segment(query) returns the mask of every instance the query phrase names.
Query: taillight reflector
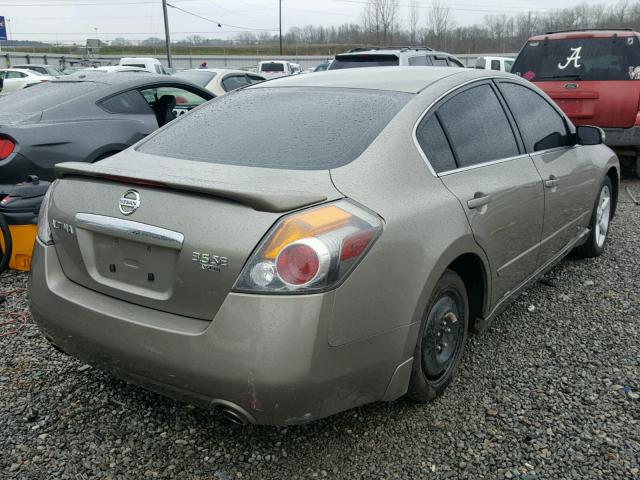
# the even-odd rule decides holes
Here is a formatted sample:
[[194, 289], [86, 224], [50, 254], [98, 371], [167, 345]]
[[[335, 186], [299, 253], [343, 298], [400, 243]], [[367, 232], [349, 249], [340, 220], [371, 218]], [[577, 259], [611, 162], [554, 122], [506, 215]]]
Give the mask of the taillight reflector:
[[0, 138], [0, 160], [3, 160], [7, 158], [13, 151], [15, 147], [15, 143], [11, 140], [6, 138], [2, 138], [1, 140]]

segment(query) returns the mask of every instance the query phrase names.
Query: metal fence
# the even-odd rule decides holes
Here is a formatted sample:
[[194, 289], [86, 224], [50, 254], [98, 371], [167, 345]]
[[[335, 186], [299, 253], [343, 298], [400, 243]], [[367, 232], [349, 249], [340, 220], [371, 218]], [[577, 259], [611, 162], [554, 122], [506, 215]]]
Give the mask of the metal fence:
[[[205, 61], [209, 68], [239, 68], [244, 69], [255, 68], [260, 61], [267, 60], [284, 60], [300, 64], [303, 70], [311, 68], [332, 57], [324, 56], [240, 56], [218, 55], [201, 56], [191, 55], [172, 55], [173, 67], [177, 69], [196, 68]], [[113, 65], [119, 62], [121, 55], [97, 55], [88, 57], [57, 54], [11, 52], [3, 52], [0, 56], [0, 67], [5, 68], [13, 65], [29, 63], [36, 64], [48, 64], [53, 66], [104, 65]], [[497, 54], [463, 54], [456, 56], [467, 66], [474, 66], [477, 58], [486, 55], [493, 56]], [[152, 56], [159, 59], [166, 67], [167, 63], [166, 56]], [[515, 58], [516, 53], [507, 53], [498, 55]]]

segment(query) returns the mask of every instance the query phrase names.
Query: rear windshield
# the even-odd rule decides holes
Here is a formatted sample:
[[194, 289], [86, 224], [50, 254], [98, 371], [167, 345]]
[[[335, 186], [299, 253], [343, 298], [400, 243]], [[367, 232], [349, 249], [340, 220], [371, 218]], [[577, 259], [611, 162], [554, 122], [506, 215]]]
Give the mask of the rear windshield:
[[180, 78], [191, 82], [201, 87], [205, 87], [216, 75], [216, 73], [202, 70], [203, 71], [185, 71], [174, 74], [174, 77]]
[[54, 81], [41, 84], [14, 92], [10, 95], [0, 96], [0, 112], [5, 113], [33, 113], [43, 111], [76, 98], [85, 94], [105, 84], [84, 81], [78, 82], [62, 81], [58, 82]]
[[146, 66], [145, 64], [127, 63], [125, 64], [121, 64], [121, 66], [133, 67], [146, 68]]
[[520, 53], [510, 71], [531, 81], [574, 80], [625, 80], [640, 79], [640, 46], [637, 37], [611, 37], [609, 38], [584, 38], [538, 41], [529, 41]]
[[260, 71], [265, 72], [283, 72], [284, 70], [284, 64], [280, 63], [268, 63], [264, 64], [261, 64]]
[[284, 88], [249, 88], [230, 95], [220, 97], [176, 121], [138, 147], [140, 152], [182, 159], [213, 163], [272, 168], [315, 170], [335, 168], [351, 162], [360, 155], [412, 96], [406, 93], [360, 89], [288, 87]]
[[357, 55], [341, 55], [337, 56], [328, 68], [330, 70], [350, 68], [388, 66], [399, 66], [399, 58], [395, 55], [359, 54]]

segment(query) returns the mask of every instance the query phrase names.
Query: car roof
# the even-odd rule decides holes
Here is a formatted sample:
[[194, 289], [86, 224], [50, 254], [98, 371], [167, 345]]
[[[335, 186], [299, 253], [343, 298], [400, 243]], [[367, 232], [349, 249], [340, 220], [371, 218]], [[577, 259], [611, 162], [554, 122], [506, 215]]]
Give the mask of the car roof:
[[374, 54], [377, 55], [393, 55], [397, 56], [402, 54], [409, 55], [409, 54], [414, 55], [442, 55], [455, 56], [447, 52], [438, 51], [428, 48], [399, 48], [395, 49], [391, 48], [375, 48], [367, 49], [359, 48], [357, 49], [353, 49], [349, 51], [337, 54], [336, 57], [345, 56], [370, 55]]
[[27, 73], [34, 73], [34, 72], [30, 70], [25, 68], [13, 67], [7, 67], [9, 68], [4, 68], [0, 69], [0, 71], [15, 71]]
[[639, 34], [632, 30], [628, 30], [620, 29], [622, 30], [610, 29], [608, 30], [604, 29], [600, 30], [596, 29], [586, 29], [584, 30], [573, 30], [553, 32], [549, 32], [545, 34], [537, 35], [530, 37], [528, 41], [543, 41], [546, 39], [552, 40], [574, 38], [609, 38], [614, 36], [623, 37], [629, 37], [638, 36]]
[[98, 74], [91, 71], [83, 72], [78, 72], [72, 76], [63, 77], [55, 80], [54, 83], [77, 82], [93, 82], [125, 89], [128, 88], [134, 88], [141, 84], [146, 84], [150, 83], [157, 84], [187, 83], [188, 85], [193, 86], [192, 84], [176, 77], [149, 73], [145, 70], [135, 71], [126, 70], [113, 72], [109, 74], [101, 73]]
[[237, 69], [227, 68], [191, 68], [193, 69], [182, 70], [175, 73], [177, 74], [187, 72], [200, 72], [205, 71], [203, 72], [220, 73], [218, 74], [227, 73], [232, 73], [249, 74], [260, 75], [255, 72]]
[[47, 64], [36, 64], [30, 63], [32, 64], [17, 64], [13, 67], [15, 68], [34, 67], [46, 67], [57, 68], [56, 66]]
[[418, 93], [430, 85], [440, 80], [454, 76], [461, 81], [500, 76], [500, 72], [473, 69], [427, 66], [403, 66], [401, 67], [370, 67], [334, 70], [315, 73], [311, 75], [298, 75], [283, 77], [254, 85], [248, 88], [299, 87], [354, 88], [396, 91], [410, 93]]

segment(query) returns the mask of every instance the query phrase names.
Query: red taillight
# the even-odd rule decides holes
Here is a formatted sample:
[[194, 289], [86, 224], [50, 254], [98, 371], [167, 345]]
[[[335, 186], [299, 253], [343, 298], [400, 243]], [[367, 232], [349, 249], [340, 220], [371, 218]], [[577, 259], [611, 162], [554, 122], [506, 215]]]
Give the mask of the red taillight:
[[40, 83], [46, 83], [50, 81], [46, 79], [44, 80], [40, 80]]
[[263, 239], [245, 265], [234, 285], [235, 291], [275, 293], [308, 293], [322, 291], [335, 287], [341, 283], [356, 266], [382, 231], [382, 218], [349, 200], [344, 199], [338, 201], [295, 212], [281, 218]]
[[310, 282], [317, 275], [320, 265], [320, 260], [316, 251], [309, 245], [302, 243], [295, 243], [286, 247], [280, 252], [276, 261], [276, 270], [279, 277], [286, 283], [292, 285], [303, 285]]
[[375, 228], [358, 232], [348, 237], [343, 240], [340, 255], [340, 260], [343, 261], [360, 256], [367, 247], [376, 232]]
[[13, 151], [15, 147], [15, 143], [12, 140], [5, 138], [1, 139], [0, 140], [0, 160], [3, 160], [7, 158]]

